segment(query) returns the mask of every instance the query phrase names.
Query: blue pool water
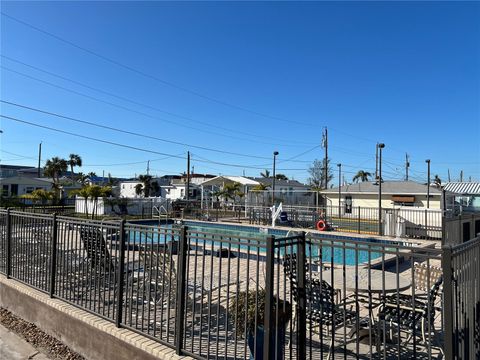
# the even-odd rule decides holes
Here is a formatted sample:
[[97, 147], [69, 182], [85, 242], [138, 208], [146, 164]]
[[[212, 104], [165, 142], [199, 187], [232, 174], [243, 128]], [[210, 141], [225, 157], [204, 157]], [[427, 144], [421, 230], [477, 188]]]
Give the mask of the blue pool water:
[[[388, 244], [395, 244], [395, 242], [373, 238], [360, 238], [336, 235], [325, 233], [320, 234], [312, 233], [313, 240], [311, 244], [307, 244], [307, 256], [316, 258], [327, 264], [337, 264], [353, 265], [368, 262], [381, 257], [380, 249], [388, 249]], [[243, 250], [253, 253], [265, 254], [264, 242], [268, 235], [273, 235], [278, 238], [295, 235], [294, 233], [283, 230], [268, 228], [261, 228], [253, 226], [242, 226], [230, 224], [209, 223], [190, 221], [184, 221], [184, 225], [188, 226], [189, 230], [193, 232], [196, 230], [200, 233], [204, 232], [214, 235], [205, 239], [200, 234], [198, 244], [203, 245], [227, 248], [228, 244], [219, 242], [220, 238], [249, 238], [254, 240], [249, 241], [243, 240], [241, 244], [236, 244], [231, 246], [231, 251]], [[130, 233], [129, 243], [135, 243], [149, 241], [164, 243], [166, 241], [165, 236], [161, 235], [148, 239], [145, 233], [141, 232]], [[154, 221], [148, 221], [141, 224], [158, 226], [158, 222]], [[162, 224], [161, 227], [167, 229], [172, 228], [173, 224]], [[348, 240], [345, 244], [345, 248], [341, 247], [342, 242], [337, 240]], [[280, 257], [284, 254], [285, 250], [283, 247], [280, 251]], [[295, 249], [288, 248], [287, 252], [296, 251]], [[259, 250], [256, 244], [261, 244]], [[197, 243], [193, 239], [192, 244]], [[171, 240], [170, 236], [167, 241]]]

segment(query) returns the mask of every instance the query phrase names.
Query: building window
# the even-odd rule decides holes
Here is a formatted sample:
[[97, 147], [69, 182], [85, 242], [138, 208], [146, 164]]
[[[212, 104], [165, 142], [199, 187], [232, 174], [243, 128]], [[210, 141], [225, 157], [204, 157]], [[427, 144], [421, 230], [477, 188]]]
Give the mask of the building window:
[[18, 194], [18, 184], [11, 184], [11, 188], [10, 191], [12, 196], [17, 196]]
[[26, 187], [25, 193], [27, 194], [31, 194], [34, 190], [34, 187]]
[[2, 190], [2, 195], [4, 196], [8, 196], [9, 186], [10, 185], [3, 185]]

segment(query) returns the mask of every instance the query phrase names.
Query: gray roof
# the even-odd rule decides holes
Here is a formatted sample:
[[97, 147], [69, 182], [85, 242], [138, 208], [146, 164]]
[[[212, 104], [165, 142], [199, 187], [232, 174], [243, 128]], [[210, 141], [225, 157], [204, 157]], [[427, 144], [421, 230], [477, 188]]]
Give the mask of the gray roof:
[[[382, 184], [382, 193], [395, 195], [399, 194], [412, 195], [423, 195], [427, 193], [427, 185], [418, 183], [411, 181], [384, 181]], [[378, 185], [371, 182], [359, 182], [359, 183], [341, 186], [341, 191], [343, 194], [350, 193], [378, 194]], [[442, 191], [435, 187], [430, 186], [430, 195], [440, 195]], [[329, 193], [333, 194], [338, 193], [338, 187], [320, 191], [323, 193], [329, 194]]]
[[480, 195], [480, 182], [449, 182], [444, 185], [444, 189], [447, 191], [457, 194], [479, 195]]
[[[276, 179], [275, 181], [275, 185], [276, 187], [283, 186], [289, 186], [302, 187], [306, 189], [307, 189], [311, 188], [307, 185], [303, 184], [296, 180], [282, 180]], [[253, 180], [254, 180], [264, 184], [268, 186], [272, 186], [273, 181], [273, 177], [265, 178], [261, 177], [253, 178]]]

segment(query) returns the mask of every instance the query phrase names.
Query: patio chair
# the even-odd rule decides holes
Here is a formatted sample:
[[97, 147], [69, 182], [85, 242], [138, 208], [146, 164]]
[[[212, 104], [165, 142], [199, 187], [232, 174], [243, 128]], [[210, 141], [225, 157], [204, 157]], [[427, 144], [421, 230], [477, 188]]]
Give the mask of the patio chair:
[[97, 226], [81, 226], [80, 231], [80, 237], [87, 255], [86, 260], [90, 263], [92, 268], [97, 271], [107, 272], [111, 272], [115, 271], [115, 267], [112, 256], [109, 251], [102, 231]]
[[[89, 285], [95, 288], [98, 286], [103, 288], [103, 292], [107, 293], [108, 299], [103, 302], [110, 303], [114, 300], [110, 299], [112, 294], [107, 290], [113, 286], [114, 288], [113, 296], [115, 297], [118, 289], [117, 269], [118, 263], [117, 259], [111, 255], [110, 251], [107, 245], [106, 239], [110, 235], [104, 235], [103, 231], [98, 226], [90, 225], [82, 225], [79, 230], [80, 234], [80, 238], [83, 244], [86, 253], [86, 257], [78, 266], [88, 265], [91, 270], [83, 270], [77, 271], [77, 274], [82, 274], [85, 280], [85, 276], [94, 283]], [[131, 263], [125, 265], [124, 274], [124, 280], [128, 283], [134, 280], [132, 275], [135, 270]], [[96, 290], [100, 292], [100, 287]]]
[[427, 342], [427, 335], [429, 327], [434, 332], [435, 313], [438, 309], [435, 305], [444, 278], [441, 275], [433, 284], [429, 290], [425, 298], [423, 294], [413, 296], [409, 294], [402, 294], [404, 293], [389, 295], [383, 299], [378, 312], [378, 320], [390, 324], [390, 335], [393, 339], [393, 331], [395, 327], [401, 331], [409, 333], [409, 337], [404, 341], [406, 342], [419, 331], [421, 333], [423, 342]]
[[[357, 317], [357, 313], [351, 309], [351, 305], [355, 304], [355, 301], [346, 299], [342, 300], [338, 300], [339, 292], [334, 289], [328, 282], [310, 276], [306, 276], [305, 290], [306, 302], [306, 314], [307, 324], [312, 328], [325, 326], [330, 327], [333, 333], [341, 326], [345, 326], [351, 321]], [[285, 275], [290, 279], [293, 300], [298, 304], [298, 281], [296, 273], [296, 253], [285, 255], [283, 263]], [[332, 337], [328, 359], [330, 359], [333, 349], [333, 337]], [[294, 329], [296, 325], [297, 312], [294, 306]], [[306, 263], [307, 272], [310, 271], [310, 266]]]
[[167, 244], [157, 243], [142, 247], [139, 254], [141, 267], [143, 267], [143, 278], [138, 280], [141, 284], [139, 289], [139, 293], [145, 301], [149, 301], [153, 304], [161, 304], [163, 305], [176, 302], [176, 295], [177, 277], [175, 264]]

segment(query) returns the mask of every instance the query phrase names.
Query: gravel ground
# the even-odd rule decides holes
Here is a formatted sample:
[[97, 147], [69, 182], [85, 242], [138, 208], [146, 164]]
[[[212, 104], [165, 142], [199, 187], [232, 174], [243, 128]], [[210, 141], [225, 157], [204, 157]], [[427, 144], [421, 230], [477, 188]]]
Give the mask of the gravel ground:
[[40, 330], [37, 326], [22, 319], [14, 315], [4, 308], [0, 308], [0, 323], [5, 327], [23, 338], [32, 345], [39, 351], [47, 355], [50, 359], [73, 360], [84, 360], [84, 357], [74, 352], [65, 345], [53, 337]]

